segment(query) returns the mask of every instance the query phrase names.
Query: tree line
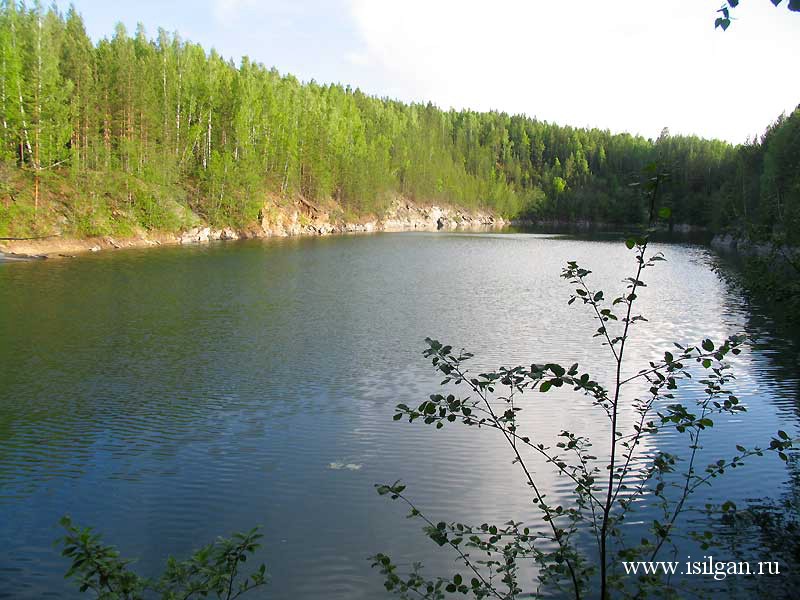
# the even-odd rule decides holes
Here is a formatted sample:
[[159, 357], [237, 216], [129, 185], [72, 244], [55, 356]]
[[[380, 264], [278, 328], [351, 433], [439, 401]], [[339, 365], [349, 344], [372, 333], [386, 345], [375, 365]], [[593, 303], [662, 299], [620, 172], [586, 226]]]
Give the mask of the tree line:
[[[504, 216], [565, 221], [635, 223], [643, 220], [646, 208], [630, 185], [644, 165], [658, 159], [673, 174], [666, 197], [675, 222], [712, 226], [767, 212], [760, 195], [779, 193], [782, 212], [798, 193], [784, 187], [793, 175], [785, 169], [792, 156], [766, 150], [791, 134], [777, 134], [796, 120], [794, 115], [771, 128], [764, 140], [738, 148], [724, 142], [663, 133], [655, 140], [606, 130], [575, 128], [503, 112], [445, 111], [431, 104], [408, 103], [370, 96], [348, 86], [304, 82], [244, 57], [239, 64], [161, 29], [152, 40], [140, 25], [131, 36], [121, 24], [110, 38], [93, 45], [75, 8], [66, 11], [4, 0], [0, 8], [0, 231], [35, 229], [58, 215], [86, 234], [129, 228], [164, 229], [179, 227], [181, 211], [187, 208], [213, 224], [242, 226], [254, 220], [267, 194], [288, 200], [299, 194], [310, 200], [335, 201], [349, 215], [379, 214], [396, 194], [422, 201], [489, 209]], [[779, 187], [761, 185], [762, 171]]]

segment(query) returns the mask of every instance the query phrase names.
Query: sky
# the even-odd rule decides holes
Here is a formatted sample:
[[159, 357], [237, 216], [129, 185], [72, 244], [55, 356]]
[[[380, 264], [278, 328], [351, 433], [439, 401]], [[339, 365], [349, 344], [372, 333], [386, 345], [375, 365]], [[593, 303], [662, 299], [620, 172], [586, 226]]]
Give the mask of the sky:
[[419, 0], [213, 0], [137, 1], [73, 0], [94, 41], [110, 36], [120, 21], [132, 32], [140, 21], [154, 38], [160, 26], [237, 61], [243, 55], [306, 81], [347, 84], [373, 95], [409, 101], [431, 102], [443, 108], [520, 113], [557, 124], [625, 131], [654, 138], [667, 126], [672, 134], [691, 134], [739, 143], [758, 135], [783, 112], [789, 112], [800, 103], [800, 79], [796, 66], [800, 57], [800, 14], [766, 0], [744, 0], [733, 13], [736, 19], [726, 32], [714, 29], [713, 21], [723, 0]]

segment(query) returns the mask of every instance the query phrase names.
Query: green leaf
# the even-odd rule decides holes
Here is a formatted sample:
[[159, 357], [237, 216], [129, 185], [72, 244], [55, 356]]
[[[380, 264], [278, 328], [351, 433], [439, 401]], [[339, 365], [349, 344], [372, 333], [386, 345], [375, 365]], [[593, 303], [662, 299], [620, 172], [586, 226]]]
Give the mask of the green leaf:
[[664, 219], [669, 219], [671, 216], [671, 209], [668, 207], [661, 207], [659, 210], [658, 214], [659, 218]]
[[633, 249], [636, 244], [636, 240], [633, 238], [629, 238], [625, 240], [625, 244], [628, 249]]

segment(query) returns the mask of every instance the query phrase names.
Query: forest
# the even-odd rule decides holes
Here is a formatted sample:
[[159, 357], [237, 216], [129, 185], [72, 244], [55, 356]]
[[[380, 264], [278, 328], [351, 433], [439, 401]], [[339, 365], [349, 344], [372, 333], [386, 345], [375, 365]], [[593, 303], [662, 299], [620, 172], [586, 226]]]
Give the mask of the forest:
[[562, 126], [522, 115], [443, 110], [431, 104], [412, 104], [370, 96], [348, 86], [305, 82], [243, 57], [239, 64], [161, 29], [153, 39], [139, 26], [132, 36], [119, 24], [111, 37], [93, 44], [75, 8], [65, 12], [3, 0], [0, 16], [0, 98], [2, 114], [0, 137], [0, 236], [48, 234], [55, 230], [76, 236], [129, 235], [142, 230], [174, 231], [186, 225], [186, 215], [196, 215], [212, 225], [242, 227], [254, 221], [267, 196], [286, 203], [299, 196], [340, 208], [342, 219], [379, 215], [397, 195], [422, 202], [491, 210], [505, 217], [551, 222], [640, 223], [647, 211], [632, 185], [645, 165], [656, 160], [671, 175], [662, 199], [672, 208], [672, 223], [723, 230], [732, 228], [762, 236], [795, 232], [800, 212], [800, 111], [778, 118], [761, 137], [740, 146], [662, 131], [656, 140], [625, 133]]

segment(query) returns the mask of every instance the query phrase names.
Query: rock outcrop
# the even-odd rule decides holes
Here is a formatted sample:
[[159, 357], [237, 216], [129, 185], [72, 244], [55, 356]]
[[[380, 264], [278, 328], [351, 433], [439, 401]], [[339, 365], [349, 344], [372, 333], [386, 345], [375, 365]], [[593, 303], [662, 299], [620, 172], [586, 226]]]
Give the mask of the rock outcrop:
[[208, 227], [195, 227], [177, 236], [179, 244], [205, 243], [214, 240], [235, 240], [240, 238], [240, 234], [230, 228], [216, 229]]
[[397, 199], [392, 204], [380, 223], [380, 230], [387, 231], [430, 230], [478, 229], [498, 227], [507, 224], [504, 220], [491, 214], [480, 211], [470, 212], [456, 208], [442, 207], [434, 205], [428, 207], [418, 206], [411, 202]]
[[753, 256], [761, 258], [767, 258], [776, 254], [776, 246], [767, 242], [756, 243], [744, 236], [739, 237], [728, 233], [715, 235], [712, 239], [711, 246], [718, 250], [728, 252], [735, 252], [743, 256]]
[[8, 258], [18, 255], [56, 256], [71, 256], [80, 252], [99, 252], [103, 250], [177, 244], [201, 244], [216, 240], [232, 240], [255, 237], [314, 235], [321, 236], [343, 233], [399, 232], [404, 231], [470, 230], [496, 228], [509, 224], [502, 219], [484, 211], [474, 211], [435, 205], [420, 205], [398, 196], [380, 218], [370, 217], [355, 221], [348, 221], [336, 216], [342, 212], [334, 206], [334, 214], [301, 198], [288, 207], [271, 200], [265, 203], [258, 215], [258, 221], [247, 228], [236, 230], [229, 227], [217, 229], [207, 225], [197, 225], [177, 234], [139, 230], [131, 238], [113, 238], [109, 236], [83, 239], [55, 237], [29, 241], [0, 242], [0, 250]]
[[280, 209], [273, 203], [266, 204], [259, 213], [260, 232], [263, 236], [326, 235], [338, 233], [348, 233], [386, 231], [407, 231], [414, 230], [425, 231], [490, 228], [506, 225], [505, 221], [491, 214], [479, 211], [475, 212], [437, 206], [419, 206], [412, 202], [396, 198], [381, 218], [356, 222], [334, 221], [331, 214], [307, 202], [301, 203], [289, 209]]

